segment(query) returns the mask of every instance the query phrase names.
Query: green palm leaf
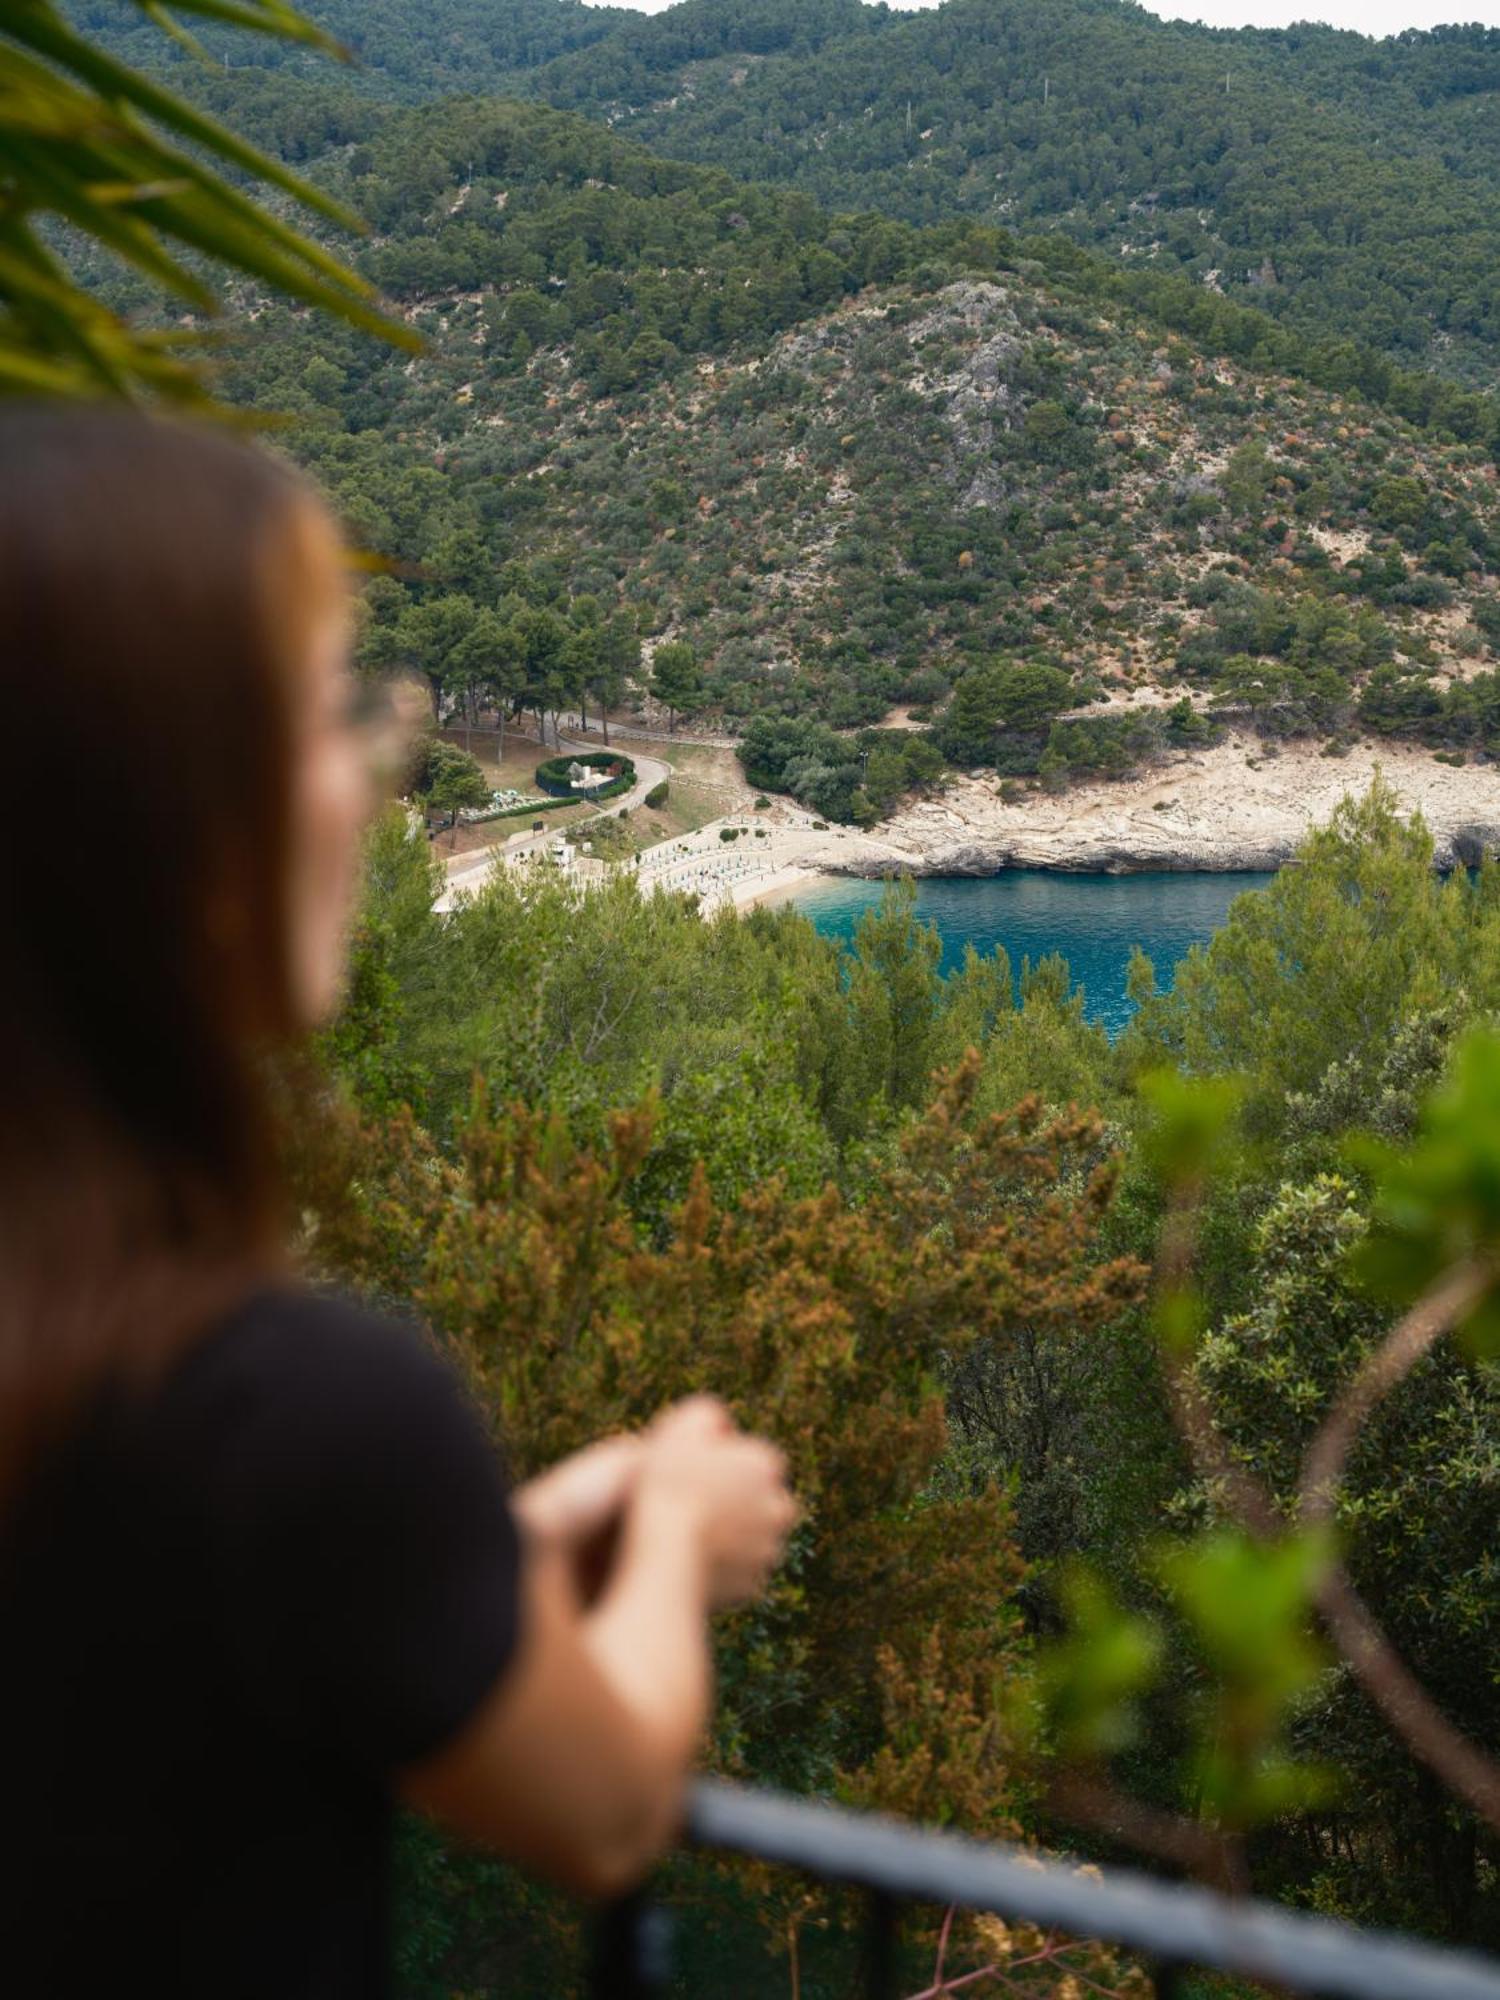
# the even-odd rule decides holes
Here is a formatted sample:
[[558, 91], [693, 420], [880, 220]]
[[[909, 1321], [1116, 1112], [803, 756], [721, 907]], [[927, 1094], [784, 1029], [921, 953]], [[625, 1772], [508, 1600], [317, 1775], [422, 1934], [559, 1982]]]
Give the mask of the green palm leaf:
[[[356, 229], [358, 222], [341, 204], [170, 91], [97, 49], [61, 16], [52, 0], [0, 0], [0, 393], [119, 394], [211, 401], [202, 369], [156, 335], [132, 327], [102, 307], [45, 247], [35, 225], [52, 217], [103, 247], [199, 313], [213, 313], [224, 278], [245, 279], [403, 346], [420, 345], [411, 331], [380, 313], [368, 284], [326, 246], [270, 211], [253, 191], [276, 189], [321, 221]], [[169, 13], [155, 0], [135, 0], [147, 20], [193, 45], [177, 14], [286, 38], [339, 53], [331, 38], [281, 0], [184, 0]], [[221, 168], [249, 179], [252, 192], [228, 180]]]

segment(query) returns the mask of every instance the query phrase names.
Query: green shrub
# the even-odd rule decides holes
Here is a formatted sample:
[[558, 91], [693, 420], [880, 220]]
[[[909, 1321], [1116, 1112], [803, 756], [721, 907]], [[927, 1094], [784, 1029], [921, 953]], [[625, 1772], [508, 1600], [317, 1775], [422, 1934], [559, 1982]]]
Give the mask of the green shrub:
[[669, 793], [669, 785], [667, 780], [662, 780], [649, 791], [645, 797], [644, 804], [648, 809], [658, 809], [666, 804]]
[[440, 811], [447, 814], [449, 826], [456, 826], [461, 812], [479, 810], [491, 800], [491, 790], [480, 765], [471, 755], [433, 735], [422, 742], [413, 761], [410, 783], [413, 794], [422, 800], [429, 811]]
[[[635, 766], [629, 758], [614, 752], [584, 752], [565, 754], [545, 761], [536, 768], [534, 780], [539, 789], [553, 797], [596, 803], [618, 796], [632, 787], [635, 781]], [[612, 773], [606, 783], [585, 793], [575, 792], [570, 784], [570, 772], [575, 765]]]
[[1118, 778], [1129, 774], [1137, 765], [1160, 748], [1164, 732], [1160, 719], [1154, 715], [1127, 714], [1084, 718], [1053, 724], [1038, 768], [1044, 780], [1052, 785], [1076, 777]]
[[498, 820], [538, 815], [563, 809], [575, 801], [570, 798], [549, 798], [524, 802], [518, 805], [500, 808], [474, 816], [470, 824], [485, 824]]
[[732, 827], [720, 828], [719, 839], [724, 842], [733, 842], [738, 839], [739, 829]]

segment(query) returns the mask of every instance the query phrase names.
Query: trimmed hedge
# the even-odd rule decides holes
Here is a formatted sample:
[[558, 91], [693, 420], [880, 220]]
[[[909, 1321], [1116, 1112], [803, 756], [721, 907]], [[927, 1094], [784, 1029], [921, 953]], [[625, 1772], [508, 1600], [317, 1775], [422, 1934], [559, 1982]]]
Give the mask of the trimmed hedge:
[[[564, 753], [539, 765], [533, 776], [539, 789], [553, 797], [571, 802], [598, 803], [620, 795], [632, 788], [635, 782], [635, 767], [630, 759], [612, 752]], [[574, 765], [617, 773], [605, 783], [587, 791], [573, 790], [568, 774]]]
[[561, 809], [581, 799], [583, 794], [572, 794], [569, 798], [551, 797], [508, 807], [499, 808], [475, 815], [463, 824], [483, 824], [506, 818], [541, 814]]
[[658, 809], [667, 803], [669, 791], [669, 785], [667, 780], [662, 780], [648, 792], [643, 803], [647, 809]]

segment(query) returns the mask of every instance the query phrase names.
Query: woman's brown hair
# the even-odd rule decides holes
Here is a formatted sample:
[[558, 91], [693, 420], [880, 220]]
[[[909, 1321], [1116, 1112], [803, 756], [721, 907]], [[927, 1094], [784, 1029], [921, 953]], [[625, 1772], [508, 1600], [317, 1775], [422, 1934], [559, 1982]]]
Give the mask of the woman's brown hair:
[[10, 848], [0, 880], [0, 1036], [9, 1072], [0, 1119], [0, 1491], [89, 1387], [108, 1374], [149, 1368], [273, 1266], [280, 1230], [264, 1051], [293, 1034], [287, 923], [297, 706], [313, 632], [340, 592], [335, 532], [308, 486], [267, 454], [220, 435], [119, 410], [35, 405], [0, 412], [0, 670]]

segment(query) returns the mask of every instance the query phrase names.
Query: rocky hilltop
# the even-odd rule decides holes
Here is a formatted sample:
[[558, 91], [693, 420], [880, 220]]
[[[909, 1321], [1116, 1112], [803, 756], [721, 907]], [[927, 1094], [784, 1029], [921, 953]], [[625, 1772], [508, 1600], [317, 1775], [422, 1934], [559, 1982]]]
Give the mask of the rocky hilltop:
[[633, 694], [740, 746], [747, 784], [850, 831], [836, 846], [882, 867], [1232, 865], [1284, 855], [1315, 811], [1387, 753], [1447, 839], [1486, 827], [1500, 750], [1500, 435], [1487, 400], [1305, 342], [1205, 286], [1140, 295], [1098, 260], [986, 226], [820, 213], [805, 195], [654, 157], [610, 131], [534, 106], [471, 101], [372, 116], [367, 138], [345, 145], [341, 113], [311, 151], [331, 190], [372, 219], [365, 269], [426, 342], [420, 356], [377, 353], [269, 306], [234, 345], [233, 393], [291, 418], [279, 438], [323, 479], [361, 542], [391, 563], [368, 588], [362, 662], [421, 673], [448, 715], [597, 713]]

